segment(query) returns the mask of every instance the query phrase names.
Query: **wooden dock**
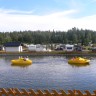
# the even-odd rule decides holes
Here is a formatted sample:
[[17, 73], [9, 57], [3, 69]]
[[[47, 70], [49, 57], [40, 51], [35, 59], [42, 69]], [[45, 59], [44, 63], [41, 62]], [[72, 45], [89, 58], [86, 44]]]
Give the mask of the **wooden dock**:
[[63, 90], [55, 91], [57, 90], [50, 90], [52, 91], [46, 90], [42, 90], [44, 91], [40, 90], [35, 91], [32, 89], [22, 89], [14, 88], [10, 88], [4, 89], [6, 88], [0, 88], [0, 96], [96, 96], [96, 90], [94, 91], [92, 92], [94, 93], [91, 93], [87, 90], [82, 93], [80, 90], [69, 90], [66, 92]]

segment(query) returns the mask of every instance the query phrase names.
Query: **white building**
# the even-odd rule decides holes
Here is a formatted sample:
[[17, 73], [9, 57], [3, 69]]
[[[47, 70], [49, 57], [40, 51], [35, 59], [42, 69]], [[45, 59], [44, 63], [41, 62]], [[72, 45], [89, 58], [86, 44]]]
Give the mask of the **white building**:
[[36, 50], [37, 52], [40, 51], [46, 51], [46, 49], [43, 45], [37, 44], [36, 46]]
[[43, 45], [39, 44], [35, 45], [32, 44], [28, 46], [28, 50], [31, 51], [36, 51], [37, 52], [42, 51], [46, 51], [46, 49]]
[[74, 45], [67, 44], [66, 46], [65, 44], [65, 51], [73, 51], [74, 49]]
[[6, 53], [7, 52], [22, 52], [23, 50], [20, 42], [9, 42], [5, 44], [4, 45]]
[[31, 51], [36, 51], [36, 45], [31, 44], [31, 45], [28, 46], [28, 50]]

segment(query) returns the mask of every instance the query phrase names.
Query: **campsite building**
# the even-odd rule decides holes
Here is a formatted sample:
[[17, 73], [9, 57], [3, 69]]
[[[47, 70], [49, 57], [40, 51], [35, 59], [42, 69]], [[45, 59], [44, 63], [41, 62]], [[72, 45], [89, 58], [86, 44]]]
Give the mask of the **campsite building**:
[[4, 44], [5, 51], [8, 52], [22, 52], [22, 50], [23, 50], [20, 42], [8, 42]]

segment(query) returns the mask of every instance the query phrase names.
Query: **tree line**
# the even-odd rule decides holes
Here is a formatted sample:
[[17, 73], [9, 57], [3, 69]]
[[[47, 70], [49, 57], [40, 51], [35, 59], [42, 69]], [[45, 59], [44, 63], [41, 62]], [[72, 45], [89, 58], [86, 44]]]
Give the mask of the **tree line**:
[[91, 43], [95, 44], [96, 42], [96, 31], [89, 30], [85, 29], [86, 30], [75, 28], [75, 27], [67, 31], [53, 31], [55, 30], [51, 31], [50, 30], [48, 31], [39, 31], [41, 30], [35, 31], [21, 31], [5, 32], [0, 32], [0, 43], [1, 45], [7, 42], [20, 42], [30, 44], [51, 44], [55, 43], [70, 44], [76, 44], [81, 43], [83, 45], [89, 45], [87, 44]]

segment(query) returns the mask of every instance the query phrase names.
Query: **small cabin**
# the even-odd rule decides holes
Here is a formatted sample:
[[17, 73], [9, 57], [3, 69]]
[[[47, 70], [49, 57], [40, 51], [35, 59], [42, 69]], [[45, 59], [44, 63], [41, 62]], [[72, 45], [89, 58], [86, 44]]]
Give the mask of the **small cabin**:
[[19, 42], [8, 42], [4, 44], [5, 50], [7, 52], [22, 52], [23, 48], [22, 50], [22, 44]]

